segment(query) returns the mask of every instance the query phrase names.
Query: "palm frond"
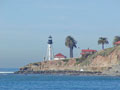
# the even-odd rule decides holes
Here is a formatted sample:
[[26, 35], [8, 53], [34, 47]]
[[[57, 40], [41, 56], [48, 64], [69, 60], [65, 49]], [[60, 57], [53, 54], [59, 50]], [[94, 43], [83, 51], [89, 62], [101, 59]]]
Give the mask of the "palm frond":
[[98, 41], [98, 44], [109, 44], [108, 40], [106, 40], [108, 39], [104, 37], [100, 37]]
[[65, 45], [70, 48], [70, 47], [74, 48], [72, 47], [76, 47], [77, 42], [73, 37], [69, 36], [67, 36], [65, 41]]

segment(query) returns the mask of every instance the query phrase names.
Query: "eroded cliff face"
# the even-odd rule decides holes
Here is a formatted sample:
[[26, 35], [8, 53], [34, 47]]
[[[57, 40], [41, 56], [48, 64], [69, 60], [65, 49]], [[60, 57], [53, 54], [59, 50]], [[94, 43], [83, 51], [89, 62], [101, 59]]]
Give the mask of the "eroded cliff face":
[[109, 48], [98, 52], [91, 56], [90, 56], [84, 60], [81, 59], [83, 58], [78, 58], [62, 60], [45, 61], [36, 63], [29, 64], [19, 69], [22, 71], [41, 71], [52, 70], [56, 71], [61, 70], [71, 70], [78, 71], [82, 70], [87, 71], [103, 71], [107, 70], [112, 67], [116, 65], [119, 65], [120, 61], [120, 46], [116, 46], [118, 47]]
[[[120, 64], [120, 52], [119, 47], [116, 47], [114, 50], [109, 53], [109, 55], [103, 56], [99, 55], [95, 58], [93, 59], [90, 65], [90, 66], [99, 67], [109, 67]], [[103, 52], [104, 52], [104, 51], [103, 50]]]
[[26, 70], [39, 71], [52, 70], [56, 70], [54, 71], [61, 70], [80, 70], [80, 66], [79, 65], [75, 65], [76, 63], [76, 59], [72, 59], [68, 60], [60, 60], [46, 61], [36, 63], [30, 64], [26, 66], [21, 68], [21, 70], [25, 70], [26, 68]]

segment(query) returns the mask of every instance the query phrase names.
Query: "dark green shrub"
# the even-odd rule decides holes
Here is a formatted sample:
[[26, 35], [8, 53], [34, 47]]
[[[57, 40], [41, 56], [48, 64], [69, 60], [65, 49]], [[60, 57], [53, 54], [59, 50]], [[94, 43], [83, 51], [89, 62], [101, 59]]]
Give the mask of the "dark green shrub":
[[65, 59], [61, 61], [65, 62], [68, 62], [70, 60], [68, 59]]

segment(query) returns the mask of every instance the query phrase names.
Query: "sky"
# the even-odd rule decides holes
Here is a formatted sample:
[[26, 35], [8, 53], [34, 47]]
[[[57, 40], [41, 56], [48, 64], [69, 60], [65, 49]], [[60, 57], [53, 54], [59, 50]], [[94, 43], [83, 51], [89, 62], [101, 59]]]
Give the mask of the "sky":
[[52, 34], [54, 45], [53, 43], [54, 52], [55, 54], [59, 53], [63, 53], [65, 56], [69, 57], [69, 50], [70, 49], [65, 46], [65, 38], [69, 35], [73, 37], [77, 42], [77, 46], [81, 48], [76, 48], [74, 50], [74, 57], [78, 57], [81, 49], [85, 49], [89, 48], [99, 50], [101, 49], [101, 45], [98, 45], [97, 40], [98, 42], [99, 37], [104, 37], [108, 38], [109, 42], [109, 45], [105, 45], [105, 49], [106, 48], [112, 47], [112, 43], [114, 38], [114, 36], [120, 36], [120, 1], [118, 0], [0, 0], [0, 68], [18, 68], [30, 63], [42, 61], [44, 56], [46, 55], [47, 45], [48, 36]]

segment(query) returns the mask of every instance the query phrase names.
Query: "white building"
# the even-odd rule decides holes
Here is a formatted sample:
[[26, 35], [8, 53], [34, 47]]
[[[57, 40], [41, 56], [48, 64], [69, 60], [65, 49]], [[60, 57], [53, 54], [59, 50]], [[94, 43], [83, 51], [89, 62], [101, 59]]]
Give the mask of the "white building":
[[62, 55], [64, 54], [59, 53], [54, 56], [54, 60], [61, 60], [66, 58], [66, 56]]

